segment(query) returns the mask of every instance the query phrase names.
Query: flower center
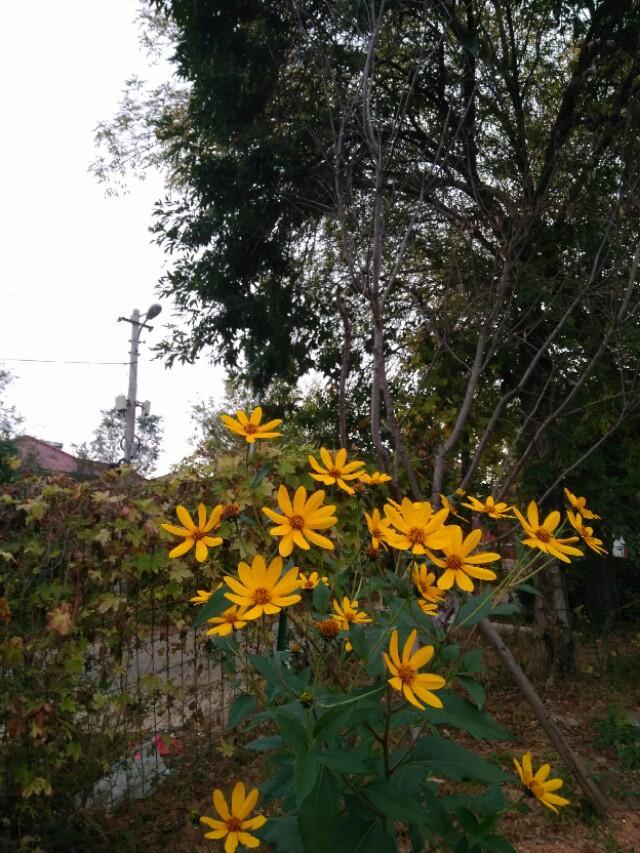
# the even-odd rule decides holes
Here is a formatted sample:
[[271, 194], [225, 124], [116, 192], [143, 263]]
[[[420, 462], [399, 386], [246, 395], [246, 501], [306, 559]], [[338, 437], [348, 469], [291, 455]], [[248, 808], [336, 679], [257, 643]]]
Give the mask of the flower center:
[[321, 634], [325, 637], [329, 638], [334, 637], [339, 633], [340, 627], [339, 623], [334, 619], [330, 619], [318, 622], [317, 626]]
[[409, 530], [407, 537], [413, 545], [418, 544], [424, 544], [425, 533], [423, 529], [414, 527]]
[[234, 625], [237, 620], [237, 618], [235, 614], [228, 614], [224, 616], [224, 618], [225, 622], [230, 623], [228, 624]]
[[536, 529], [535, 535], [541, 542], [546, 543], [551, 542], [551, 534], [547, 530], [543, 528]]
[[245, 426], [245, 433], [250, 435], [254, 434], [258, 431], [258, 427], [255, 425], [250, 423]]
[[253, 599], [255, 604], [263, 604], [271, 602], [271, 595], [270, 591], [264, 588], [257, 588], [254, 590]]
[[289, 518], [289, 523], [291, 527], [295, 530], [303, 530], [305, 523], [304, 518], [299, 515], [294, 515]]
[[226, 825], [229, 832], [236, 832], [240, 830], [242, 822], [237, 816], [231, 815], [226, 821]]
[[208, 534], [197, 527], [191, 534], [191, 538], [196, 542], [202, 540]]
[[462, 559], [457, 555], [449, 555], [446, 560], [446, 568], [450, 570], [457, 571], [461, 570], [463, 565]]
[[328, 470], [328, 474], [332, 477], [338, 479], [341, 475], [341, 471], [335, 468], [333, 468]]
[[409, 685], [413, 682], [415, 674], [413, 668], [407, 665], [402, 665], [398, 667], [398, 676], [401, 680], [403, 684]]
[[532, 780], [527, 786], [533, 795], [538, 799], [542, 799], [544, 794], [544, 788], [538, 783]]

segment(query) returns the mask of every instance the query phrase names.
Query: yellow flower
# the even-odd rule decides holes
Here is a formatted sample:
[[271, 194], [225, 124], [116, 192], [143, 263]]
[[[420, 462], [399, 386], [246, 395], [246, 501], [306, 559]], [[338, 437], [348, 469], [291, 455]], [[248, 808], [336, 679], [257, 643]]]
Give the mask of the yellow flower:
[[531, 752], [527, 752], [522, 758], [522, 765], [514, 758], [514, 764], [524, 786], [545, 806], [558, 814], [557, 806], [567, 806], [570, 801], [553, 793], [565, 784], [561, 778], [548, 779], [551, 769], [549, 764], [542, 765], [535, 774], [533, 773]]
[[432, 617], [437, 616], [438, 612], [438, 605], [430, 601], [420, 598], [416, 601], [418, 605], [425, 615]]
[[211, 597], [215, 591], [197, 590], [197, 595], [191, 598], [190, 597], [190, 602], [198, 605], [205, 604]]
[[575, 514], [568, 510], [567, 517], [571, 524], [578, 533], [583, 542], [591, 549], [600, 555], [608, 554], [603, 546], [603, 542], [601, 539], [594, 537], [592, 528], [584, 525], [584, 518], [579, 514]]
[[226, 599], [249, 609], [241, 616], [245, 620], [254, 620], [265, 614], [276, 614], [284, 607], [292, 605], [300, 601], [302, 596], [293, 593], [300, 587], [297, 567], [292, 568], [282, 578], [283, 560], [276, 556], [267, 567], [264, 558], [257, 554], [253, 559], [251, 567], [245, 562], [239, 562], [238, 567], [239, 579], [225, 575], [224, 580], [233, 592], [225, 592]]
[[385, 507], [385, 514], [396, 530], [389, 530], [386, 535], [387, 542], [394, 548], [401, 550], [410, 550], [415, 554], [427, 554], [426, 547], [440, 548], [447, 544], [450, 538], [449, 529], [444, 527], [444, 522], [448, 515], [448, 510], [444, 509], [434, 512], [429, 502], [413, 502], [405, 497], [398, 509], [389, 502]]
[[589, 510], [586, 505], [586, 497], [578, 497], [572, 493], [569, 489], [565, 487], [564, 490], [566, 496], [572, 508], [584, 518], [588, 520], [595, 520], [600, 519], [600, 516]]
[[208, 636], [227, 636], [237, 629], [241, 629], [246, 626], [247, 621], [244, 621], [246, 616], [246, 608], [233, 605], [223, 612], [221, 616], [208, 619], [208, 623], [215, 626], [206, 632]]
[[560, 523], [562, 517], [558, 511], [551, 511], [541, 525], [539, 518], [538, 508], [535, 501], [530, 501], [527, 510], [527, 518], [526, 520], [517, 508], [513, 508], [528, 538], [521, 541], [529, 547], [537, 548], [567, 563], [571, 562], [568, 555], [577, 556], [584, 556], [580, 550], [572, 546], [572, 543], [579, 541], [578, 537], [558, 539], [554, 537], [553, 533]]
[[417, 636], [417, 629], [412, 629], [403, 647], [402, 658], [399, 657], [397, 629], [393, 629], [390, 640], [389, 653], [383, 652], [385, 663], [392, 676], [388, 681], [392, 688], [402, 693], [409, 702], [423, 711], [426, 705], [439, 709], [443, 707], [442, 701], [431, 691], [441, 689], [445, 686], [445, 679], [438, 675], [430, 673], [422, 673], [418, 671], [432, 659], [434, 652], [433, 646], [425, 646], [413, 651]]
[[181, 505], [176, 506], [176, 514], [183, 527], [179, 527], [166, 523], [161, 524], [162, 528], [175, 536], [184, 537], [184, 541], [169, 552], [169, 558], [176, 558], [186, 554], [195, 544], [195, 555], [197, 561], [202, 562], [208, 557], [208, 548], [218, 546], [223, 542], [222, 538], [206, 535], [219, 526], [224, 505], [218, 505], [212, 509], [208, 521], [205, 505], [201, 502], [198, 507], [198, 521], [197, 526], [193, 521], [187, 509]]
[[256, 439], [267, 439], [280, 437], [282, 433], [272, 431], [283, 422], [280, 418], [269, 421], [265, 424], [261, 424], [262, 416], [262, 408], [258, 406], [252, 412], [248, 418], [243, 410], [236, 411], [236, 420], [228, 415], [224, 414], [220, 416], [222, 422], [230, 431], [237, 435], [244, 437], [247, 443], [251, 444], [255, 443]]
[[[414, 562], [411, 578], [412, 582], [416, 587], [420, 596], [427, 602], [437, 604], [441, 602], [445, 594], [437, 585], [435, 573], [429, 573], [428, 569], [426, 564], [419, 565]], [[419, 602], [421, 607], [423, 605]]]
[[339, 625], [342, 630], [349, 630], [352, 625], [358, 625], [372, 622], [372, 620], [364, 611], [358, 611], [358, 606], [359, 602], [356, 600], [351, 600], [346, 596], [343, 597], [342, 605], [335, 599], [332, 601], [333, 607], [335, 614], [331, 616]]
[[494, 519], [513, 518], [513, 515], [508, 514], [512, 507], [505, 502], [495, 502], [493, 497], [489, 496], [483, 501], [471, 496], [467, 496], [470, 503], [461, 503], [461, 505], [479, 513], [483, 513]]
[[308, 460], [311, 467], [317, 472], [310, 475], [313, 479], [327, 485], [337, 484], [342, 489], [350, 495], [354, 495], [354, 489], [348, 485], [347, 481], [359, 479], [361, 475], [358, 470], [366, 463], [358, 461], [346, 463], [347, 453], [344, 448], [340, 449], [333, 458], [325, 448], [320, 448], [320, 455], [324, 468], [318, 463], [314, 456], [309, 455]]
[[282, 513], [281, 515], [266, 507], [262, 511], [278, 525], [269, 531], [272, 536], [283, 537], [279, 545], [279, 554], [284, 557], [289, 556], [295, 546], [308, 550], [311, 544], [333, 551], [334, 546], [330, 539], [317, 533], [317, 530], [330, 528], [338, 522], [334, 515], [335, 505], [322, 505], [326, 493], [322, 490], [315, 492], [307, 499], [306, 489], [301, 486], [297, 488], [292, 502], [285, 486], [281, 485], [278, 491], [277, 500]]
[[336, 637], [340, 631], [340, 626], [334, 618], [330, 617], [330, 618], [316, 622], [315, 624], [320, 633], [325, 639], [330, 640]]
[[344, 652], [349, 653], [353, 650], [353, 646], [351, 640], [347, 637], [345, 637], [344, 642]]
[[360, 481], [370, 486], [379, 485], [392, 480], [391, 476], [383, 472], [375, 471], [371, 474], [361, 473], [359, 477]]
[[480, 564], [493, 562], [500, 559], [500, 554], [493, 552], [481, 552], [471, 556], [471, 552], [478, 546], [483, 532], [479, 529], [472, 530], [464, 539], [462, 528], [457, 525], [451, 525], [447, 529], [450, 533], [450, 543], [440, 549], [444, 552], [444, 560], [429, 553], [431, 560], [439, 567], [445, 570], [438, 580], [438, 587], [445, 590], [449, 589], [455, 584], [461, 589], [471, 593], [475, 587], [471, 578], [485, 580], [496, 580], [496, 574], [492, 570], [481, 568]]
[[377, 551], [380, 546], [387, 547], [387, 533], [392, 532], [390, 527], [391, 523], [388, 517], [383, 518], [378, 509], [373, 509], [371, 515], [366, 512], [364, 513], [368, 530], [371, 536], [371, 547]]
[[308, 577], [300, 571], [298, 579], [300, 582], [302, 589], [312, 590], [321, 582], [326, 585], [328, 585], [328, 576], [319, 577], [318, 572], [313, 571]]
[[205, 838], [219, 840], [226, 839], [224, 846], [225, 853], [235, 853], [239, 844], [249, 848], [257, 848], [260, 844], [260, 840], [247, 831], [260, 829], [268, 819], [262, 815], [258, 815], [252, 818], [247, 817], [255, 807], [259, 798], [259, 791], [256, 787], [246, 794], [243, 782], [237, 782], [232, 792], [231, 799], [231, 808], [229, 808], [224, 794], [218, 789], [214, 789], [212, 798], [214, 807], [221, 819], [214, 819], [204, 815], [199, 820], [214, 831], [205, 833]]
[[439, 493], [440, 501], [441, 499], [442, 508], [447, 509], [449, 513], [466, 522], [466, 519], [458, 513], [456, 508], [454, 504], [443, 494]]

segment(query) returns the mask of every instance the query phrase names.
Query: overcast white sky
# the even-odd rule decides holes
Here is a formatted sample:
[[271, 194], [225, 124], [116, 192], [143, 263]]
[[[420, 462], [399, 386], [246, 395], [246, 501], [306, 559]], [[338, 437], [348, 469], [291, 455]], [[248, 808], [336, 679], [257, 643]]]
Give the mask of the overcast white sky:
[[[147, 58], [138, 44], [136, 23], [137, 0], [34, 0], [28, 3], [0, 4], [0, 92], [4, 127], [0, 143], [0, 362], [17, 376], [9, 391], [9, 400], [25, 418], [24, 432], [45, 439], [64, 442], [64, 447], [90, 439], [102, 409], [110, 408], [116, 395], [127, 391], [127, 366], [26, 363], [9, 359], [127, 361], [129, 325], [116, 320], [136, 308], [143, 312], [157, 298], [153, 290], [166, 261], [148, 231], [153, 203], [163, 190], [160, 177], [151, 174], [145, 183], [130, 182], [130, 196], [110, 199], [86, 168], [95, 156], [92, 133], [96, 124], [114, 114], [125, 79], [135, 73], [144, 78], [149, 74]], [[159, 474], [188, 452], [190, 403], [222, 392], [223, 372], [205, 362], [166, 370], [160, 362], [151, 360], [143, 344], [139, 369], [139, 399], [150, 399], [153, 412], [164, 417], [165, 439]], [[151, 343], [160, 339], [162, 324], [171, 318], [171, 306], [165, 303], [163, 314], [154, 320], [155, 331], [145, 336]]]

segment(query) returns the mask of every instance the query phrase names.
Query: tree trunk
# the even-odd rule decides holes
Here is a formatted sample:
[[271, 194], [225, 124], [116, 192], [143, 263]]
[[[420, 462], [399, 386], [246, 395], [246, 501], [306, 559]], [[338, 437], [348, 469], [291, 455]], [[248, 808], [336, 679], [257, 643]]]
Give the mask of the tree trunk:
[[542, 643], [545, 651], [542, 674], [549, 680], [553, 680], [557, 677], [563, 679], [575, 673], [575, 645], [572, 634], [570, 613], [567, 600], [566, 587], [561, 569], [557, 563], [535, 575], [534, 584], [539, 594], [535, 597], [534, 622], [534, 637]]

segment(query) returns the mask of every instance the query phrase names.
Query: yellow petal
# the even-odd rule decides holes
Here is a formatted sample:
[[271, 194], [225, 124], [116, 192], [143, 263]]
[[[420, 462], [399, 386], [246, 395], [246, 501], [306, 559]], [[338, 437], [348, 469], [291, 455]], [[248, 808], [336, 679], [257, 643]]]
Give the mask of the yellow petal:
[[176, 513], [180, 522], [187, 530], [191, 531], [195, 530], [195, 526], [187, 509], [181, 505], [176, 506]]
[[194, 539], [187, 539], [178, 545], [170, 551], [168, 556], [171, 558], [176, 558], [181, 556], [188, 552], [192, 548], [194, 543]]
[[415, 670], [417, 670], [423, 667], [432, 659], [434, 652], [433, 646], [423, 646], [416, 651], [411, 657], [408, 664]]
[[415, 645], [416, 641], [417, 633], [417, 629], [413, 629], [409, 634], [404, 644], [402, 654], [402, 663], [406, 665], [409, 661], [411, 657], [412, 651]]
[[173, 535], [181, 537], [190, 537], [192, 532], [186, 529], [187, 528], [180, 527], [166, 523], [162, 523], [160, 526], [165, 530]]
[[320, 448], [320, 456], [323, 463], [326, 469], [330, 469], [334, 467], [332, 458], [328, 451], [324, 448]]
[[399, 667], [401, 664], [399, 655], [398, 638], [398, 631], [395, 629], [392, 630], [389, 648], [389, 652], [391, 659], [396, 667]]
[[286, 487], [282, 485], [278, 488], [277, 498], [278, 504], [285, 515], [290, 517], [294, 514], [292, 505]]
[[219, 789], [215, 789], [212, 796], [213, 804], [223, 821], [229, 820], [230, 814], [224, 794]]

